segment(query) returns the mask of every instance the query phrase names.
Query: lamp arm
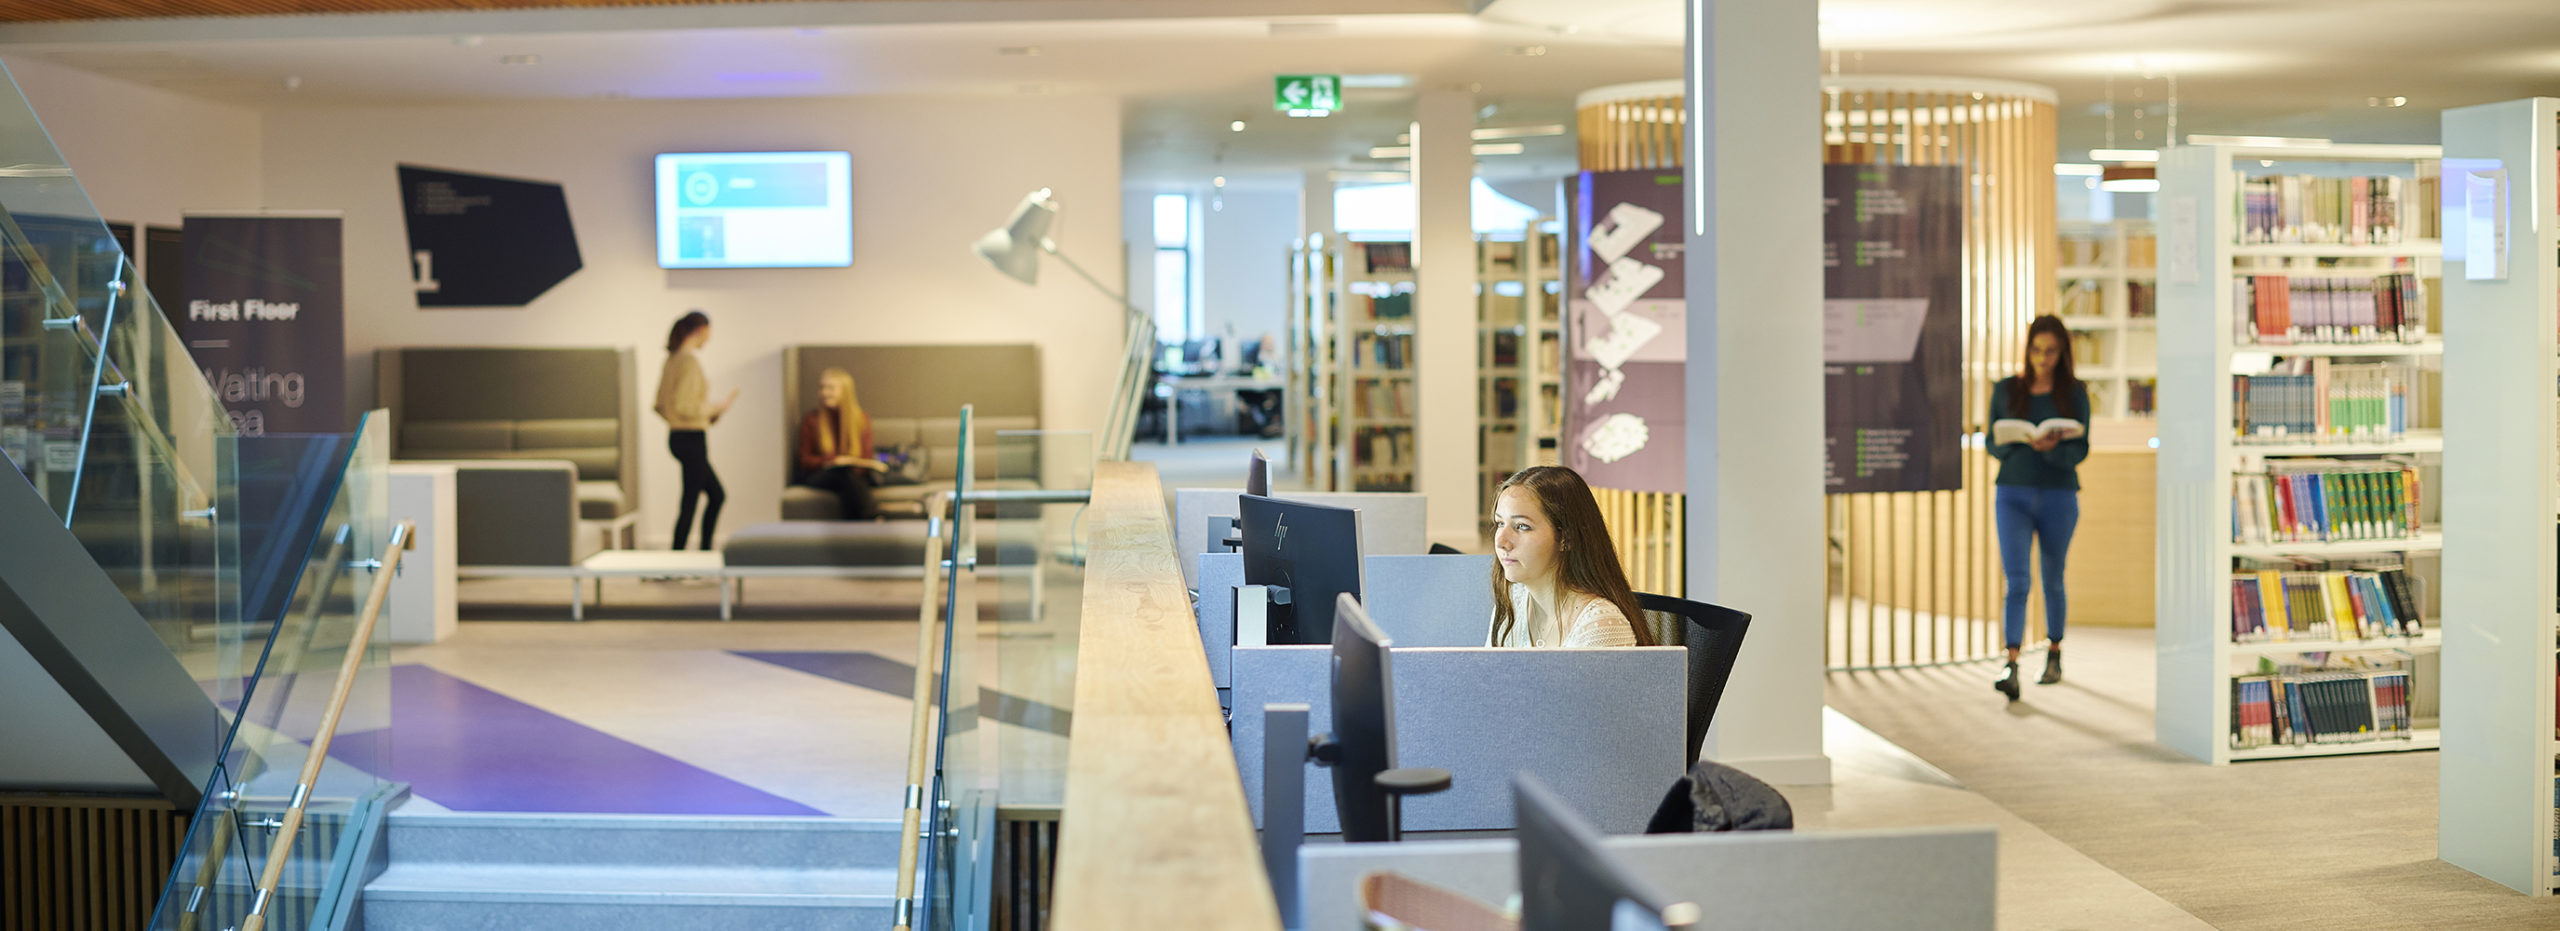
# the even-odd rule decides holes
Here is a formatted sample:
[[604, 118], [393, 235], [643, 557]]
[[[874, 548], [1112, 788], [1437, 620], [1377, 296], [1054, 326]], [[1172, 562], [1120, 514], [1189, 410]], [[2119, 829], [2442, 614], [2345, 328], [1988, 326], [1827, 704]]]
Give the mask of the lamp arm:
[[1057, 249], [1054, 242], [1044, 239], [1041, 244], [1043, 250], [1063, 264], [1102, 293], [1119, 303], [1133, 315], [1143, 314], [1124, 294], [1113, 290]]

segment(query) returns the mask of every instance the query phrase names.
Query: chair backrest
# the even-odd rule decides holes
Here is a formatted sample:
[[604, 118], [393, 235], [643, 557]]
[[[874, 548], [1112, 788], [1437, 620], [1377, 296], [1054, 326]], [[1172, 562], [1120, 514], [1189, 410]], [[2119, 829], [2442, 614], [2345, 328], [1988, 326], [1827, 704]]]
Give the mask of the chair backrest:
[[1737, 610], [1663, 595], [1638, 593], [1639, 604], [1658, 644], [1684, 646], [1688, 654], [1687, 737], [1688, 762], [1696, 762], [1749, 627], [1751, 615]]

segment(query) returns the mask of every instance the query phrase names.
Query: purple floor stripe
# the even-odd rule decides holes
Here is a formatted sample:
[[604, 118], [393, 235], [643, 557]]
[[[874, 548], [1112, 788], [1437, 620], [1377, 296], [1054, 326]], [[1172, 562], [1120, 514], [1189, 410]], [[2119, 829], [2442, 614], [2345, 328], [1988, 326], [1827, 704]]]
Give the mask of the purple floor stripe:
[[339, 735], [330, 755], [363, 766], [388, 758], [387, 778], [410, 783], [417, 795], [455, 810], [580, 813], [823, 816], [824, 812], [763, 791], [424, 666], [402, 665], [392, 668], [393, 728]]
[[[734, 655], [778, 665], [874, 691], [903, 697], [912, 696], [916, 672], [913, 665], [869, 652], [827, 651], [731, 651]], [[1063, 736], [1070, 733], [1073, 715], [1067, 710], [981, 688], [978, 707], [988, 715], [1009, 724]]]

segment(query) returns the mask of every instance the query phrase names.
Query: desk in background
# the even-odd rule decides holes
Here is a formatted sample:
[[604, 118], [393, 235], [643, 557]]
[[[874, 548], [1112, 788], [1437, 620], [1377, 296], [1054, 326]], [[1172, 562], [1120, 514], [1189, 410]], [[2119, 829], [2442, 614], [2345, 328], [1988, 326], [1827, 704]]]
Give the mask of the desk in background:
[[1171, 390], [1165, 409], [1165, 444], [1178, 445], [1180, 441], [1178, 425], [1181, 394], [1186, 391], [1286, 391], [1287, 381], [1280, 377], [1259, 377], [1245, 374], [1192, 376], [1160, 375], [1157, 383]]

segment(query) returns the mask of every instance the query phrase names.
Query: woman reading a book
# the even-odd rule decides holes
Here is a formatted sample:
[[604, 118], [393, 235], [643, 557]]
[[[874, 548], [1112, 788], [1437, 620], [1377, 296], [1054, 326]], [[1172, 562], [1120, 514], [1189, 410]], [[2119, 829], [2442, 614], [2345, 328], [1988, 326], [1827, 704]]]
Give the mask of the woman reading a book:
[[844, 369], [830, 367], [820, 375], [819, 405], [802, 418], [797, 446], [797, 484], [829, 491], [838, 497], [842, 520], [874, 519], [879, 512], [873, 492], [874, 474], [886, 467], [874, 456], [871, 423], [859, 402], [852, 377]]
[[1494, 515], [1496, 564], [1491, 577], [1494, 605], [1487, 645], [1499, 647], [1618, 647], [1654, 645], [1647, 627], [1632, 621], [1642, 612], [1622, 569], [1590, 488], [1576, 472], [1563, 467], [1537, 466], [1515, 473], [1501, 486]]
[[2031, 321], [2022, 373], [1998, 382], [1991, 395], [1991, 454], [2001, 461], [1995, 481], [1995, 513], [2000, 553], [2007, 586], [2003, 617], [2007, 664], [1995, 687], [2015, 702], [2020, 694], [2018, 655], [2024, 638], [2026, 606], [2030, 582], [2028, 557], [2031, 544], [2040, 550], [2046, 630], [2050, 645], [2040, 684], [2059, 684], [2067, 605], [2064, 582], [2065, 558], [2079, 513], [2077, 467], [2088, 455], [2089, 394], [2076, 377], [2068, 331], [2060, 319], [2046, 314]]

